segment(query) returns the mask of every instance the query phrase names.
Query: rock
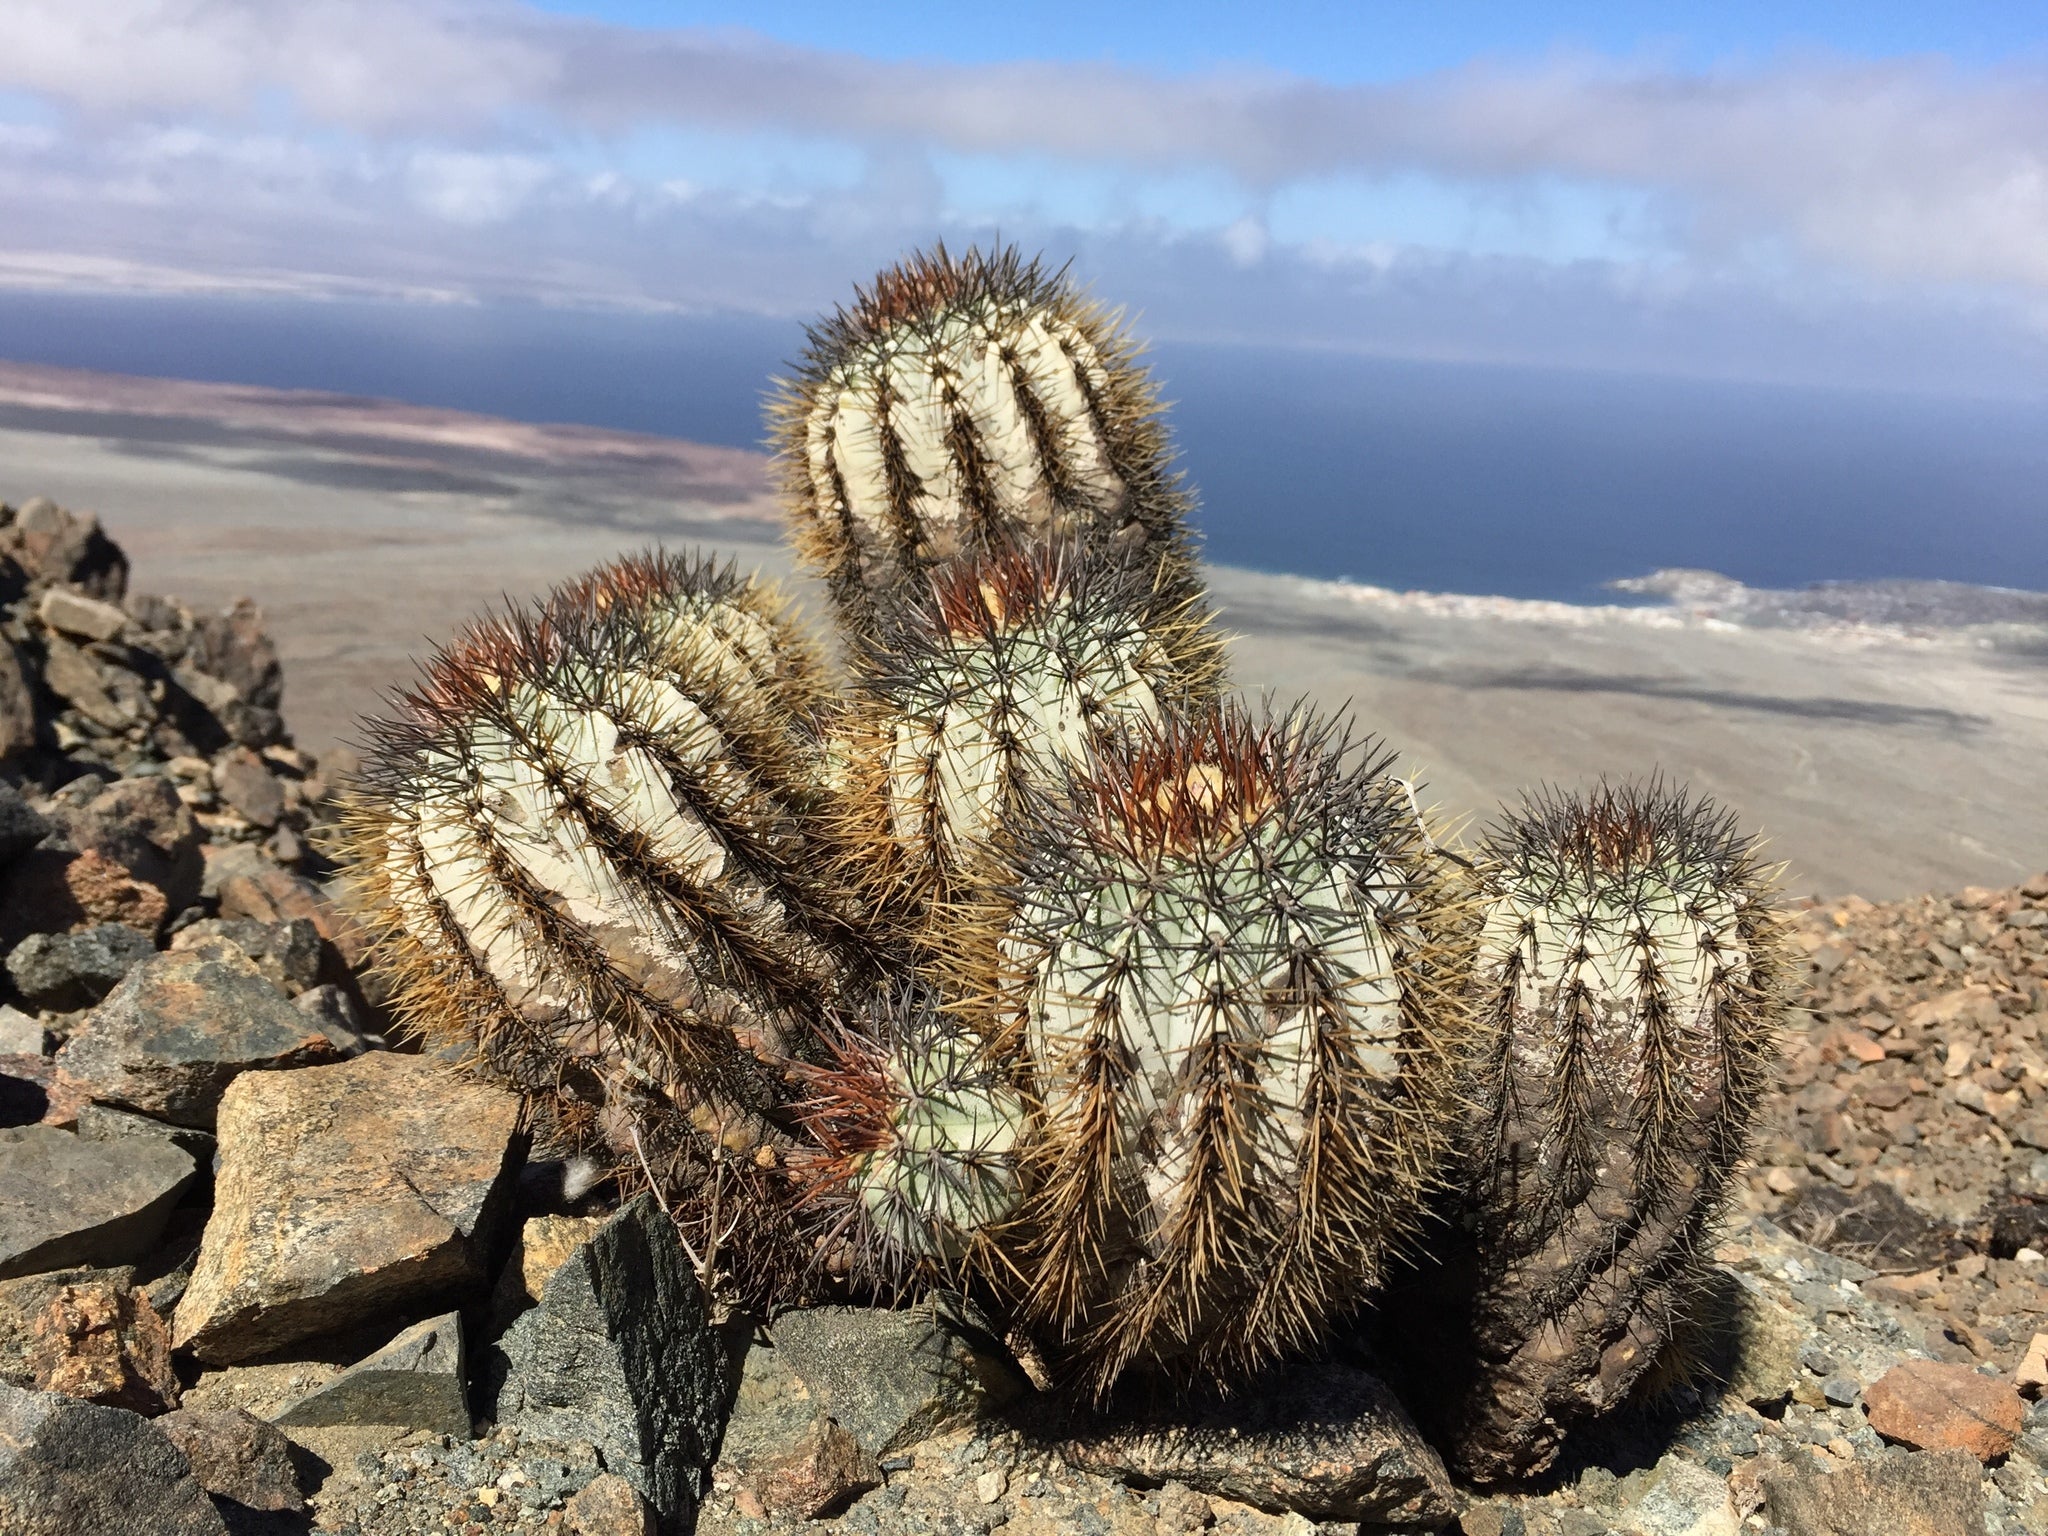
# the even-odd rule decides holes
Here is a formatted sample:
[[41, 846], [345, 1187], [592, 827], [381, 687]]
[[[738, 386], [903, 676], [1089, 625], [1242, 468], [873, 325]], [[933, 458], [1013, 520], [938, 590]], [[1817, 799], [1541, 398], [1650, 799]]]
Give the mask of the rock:
[[1223, 1403], [1201, 1401], [1160, 1409], [1072, 1437], [1060, 1448], [1068, 1461], [1087, 1470], [1150, 1482], [1178, 1481], [1203, 1493], [1265, 1508], [1290, 1510], [1312, 1519], [1434, 1526], [1451, 1518], [1458, 1500], [1446, 1470], [1389, 1390], [1372, 1375], [1338, 1364], [1311, 1364], [1277, 1371]]
[[170, 911], [179, 911], [199, 900], [204, 870], [200, 828], [165, 777], [153, 776], [118, 780], [81, 806], [57, 803], [50, 818], [79, 852], [96, 852], [127, 870], [133, 877], [162, 890]]
[[178, 1126], [129, 1111], [98, 1104], [86, 1104], [77, 1112], [76, 1133], [82, 1140], [93, 1142], [115, 1142], [131, 1137], [145, 1137], [168, 1143], [189, 1155], [204, 1178], [209, 1178], [217, 1143], [212, 1133], [195, 1128]]
[[172, 951], [204, 950], [213, 945], [228, 945], [251, 961], [264, 976], [289, 996], [295, 997], [317, 984], [323, 963], [323, 940], [311, 921], [301, 918], [273, 924], [242, 918], [200, 920], [177, 932], [169, 946]]
[[2035, 1333], [2031, 1337], [2023, 1358], [2015, 1371], [2013, 1384], [2020, 1393], [2029, 1398], [2040, 1399], [2048, 1385], [2048, 1334]]
[[90, 1089], [93, 1098], [131, 1107], [178, 1124], [211, 1128], [224, 1091], [242, 1072], [299, 1067], [333, 1061], [339, 1052], [244, 956], [226, 949], [162, 953], [135, 967], [73, 1034], [56, 1059], [65, 1073]]
[[283, 698], [283, 673], [276, 648], [266, 631], [260, 607], [243, 597], [221, 614], [200, 619], [187, 652], [188, 662], [209, 676], [227, 682], [249, 706], [275, 712]]
[[[150, 702], [139, 680], [113, 667], [103, 665], [83, 647], [52, 634], [46, 638], [40, 675], [43, 685], [86, 721], [106, 732], [121, 733], [140, 726], [150, 715]], [[63, 727], [69, 722], [59, 719], [58, 744], [64, 745]]]
[[0, 1058], [0, 1126], [24, 1126], [38, 1124], [54, 1127], [68, 1127], [74, 1123], [78, 1112], [89, 1102], [89, 1095], [59, 1071], [52, 1057], [20, 1055]]
[[2013, 1386], [1963, 1365], [1929, 1360], [1906, 1360], [1888, 1371], [1865, 1390], [1865, 1409], [1872, 1427], [1883, 1437], [1917, 1450], [1962, 1450], [1987, 1463], [2007, 1453], [2023, 1427], [2025, 1407]]
[[212, 1410], [181, 1408], [156, 1420], [154, 1425], [186, 1458], [197, 1481], [209, 1493], [253, 1510], [304, 1513], [306, 1505], [288, 1439], [271, 1425], [240, 1409]]
[[1735, 1508], [1726, 1479], [1693, 1462], [1670, 1455], [1659, 1462], [1643, 1494], [1622, 1518], [1622, 1529], [1630, 1536], [1739, 1536], [1743, 1523]]
[[710, 1326], [706, 1302], [671, 1222], [651, 1198], [643, 1195], [620, 1211], [562, 1265], [544, 1287], [540, 1305], [521, 1316], [492, 1353], [501, 1382], [495, 1416], [532, 1436], [558, 1442], [587, 1442], [597, 1446], [607, 1467], [626, 1477], [665, 1523], [685, 1525], [702, 1496], [732, 1396], [732, 1365], [724, 1342]]
[[1735, 1278], [1741, 1283], [1732, 1295], [1733, 1313], [1726, 1334], [1730, 1355], [1724, 1374], [1729, 1394], [1755, 1408], [1767, 1408], [1785, 1402], [1801, 1374], [1801, 1352], [1814, 1334], [1810, 1322], [1769, 1297], [1754, 1278], [1743, 1273]]
[[564, 1509], [563, 1528], [572, 1536], [655, 1536], [656, 1524], [654, 1512], [630, 1482], [614, 1473], [606, 1472], [598, 1475], [571, 1497]]
[[251, 825], [267, 830], [274, 829], [282, 818], [285, 807], [283, 787], [254, 754], [243, 749], [216, 762], [213, 772], [215, 786], [224, 802]]
[[180, 1387], [171, 1366], [169, 1331], [146, 1297], [125, 1283], [97, 1278], [60, 1287], [36, 1322], [28, 1359], [36, 1387], [150, 1416], [177, 1406]]
[[1765, 1475], [1762, 1484], [1769, 1521], [1789, 1536], [1868, 1536], [1876, 1531], [1888, 1536], [1983, 1536], [1986, 1529], [1981, 1470], [1968, 1452], [1954, 1450], [1879, 1459], [1860, 1459], [1828, 1473], [1801, 1466]]
[[348, 994], [338, 985], [324, 984], [306, 989], [294, 999], [294, 1005], [314, 1026], [320, 1030], [344, 1057], [359, 1055], [365, 1051], [385, 1049], [387, 1044], [384, 1037], [371, 1031], [365, 1026]]
[[902, 1312], [831, 1305], [784, 1313], [771, 1328], [777, 1352], [801, 1380], [815, 1402], [878, 1458], [951, 1427], [964, 1425], [1025, 1395], [1030, 1385], [985, 1318], [962, 1299], [935, 1295]]
[[0, 1129], [0, 1188], [9, 1192], [0, 1205], [0, 1279], [79, 1265], [113, 1265], [132, 1262], [146, 1255], [163, 1230], [173, 1205], [195, 1174], [192, 1159], [170, 1145], [137, 1138], [115, 1143], [88, 1142], [71, 1133], [44, 1125]]
[[238, 1078], [220, 1101], [215, 1208], [177, 1318], [176, 1342], [207, 1362], [242, 1360], [464, 1286], [480, 1285], [516, 1177], [519, 1106], [515, 1095], [453, 1073], [419, 1057], [377, 1052], [329, 1066]]
[[1879, 1274], [1917, 1273], [1963, 1257], [1971, 1247], [1952, 1223], [1940, 1222], [1909, 1205], [1889, 1183], [1877, 1182], [1851, 1192], [1826, 1183], [1803, 1190], [1779, 1218], [1779, 1224], [1798, 1238], [1814, 1246], [1859, 1263]]
[[51, 1036], [41, 1020], [10, 1005], [0, 1005], [0, 1056], [41, 1056], [47, 1053]]
[[[51, 827], [48, 821], [29, 806], [16, 787], [0, 780], [0, 866], [11, 863], [49, 834]], [[0, 641], [0, 757], [5, 757], [5, 690], [4, 667], [6, 659], [5, 641]]]
[[90, 641], [109, 641], [115, 638], [127, 624], [127, 615], [118, 606], [61, 588], [52, 588], [45, 591], [37, 608], [37, 617], [43, 625], [58, 632]]
[[73, 585], [95, 597], [117, 600], [125, 593], [129, 566], [125, 554], [102, 530], [96, 517], [76, 515], [41, 496], [23, 504], [11, 525], [0, 531], [0, 546], [36, 580]]
[[69, 1268], [0, 1280], [0, 1380], [24, 1389], [35, 1390], [35, 1374], [30, 1358], [35, 1341], [35, 1326], [59, 1291], [71, 1284], [100, 1283], [132, 1287], [135, 1274], [132, 1265], [107, 1269]]
[[785, 1515], [803, 1519], [818, 1519], [883, 1483], [882, 1475], [875, 1458], [862, 1448], [857, 1439], [828, 1415], [818, 1414], [793, 1446], [757, 1464], [745, 1482], [767, 1515]]
[[101, 1001], [132, 967], [157, 953], [152, 936], [121, 923], [102, 923], [79, 932], [30, 934], [8, 954], [5, 965], [17, 993], [34, 1008], [65, 1012], [87, 1009]]
[[34, 688], [20, 652], [12, 640], [0, 635], [0, 760], [15, 758], [33, 750], [37, 740], [37, 713]]
[[392, 1425], [467, 1438], [473, 1432], [467, 1393], [463, 1332], [459, 1313], [449, 1312], [411, 1326], [382, 1348], [273, 1416], [276, 1423], [289, 1426]]
[[157, 886], [135, 879], [124, 867], [96, 851], [74, 853], [64, 849], [39, 847], [22, 856], [7, 872], [0, 907], [0, 943], [34, 932], [61, 931], [90, 923], [118, 922], [151, 934], [160, 928], [171, 910], [166, 896]]
[[117, 1532], [124, 1536], [226, 1536], [227, 1526], [180, 1451], [152, 1422], [127, 1411], [84, 1402], [61, 1394], [30, 1392], [0, 1383], [0, 1530], [11, 1536], [90, 1536]]
[[538, 1303], [547, 1282], [565, 1261], [602, 1226], [607, 1218], [542, 1215], [527, 1218], [522, 1224], [511, 1253], [494, 1288], [491, 1310], [493, 1325], [501, 1331], [525, 1311]]

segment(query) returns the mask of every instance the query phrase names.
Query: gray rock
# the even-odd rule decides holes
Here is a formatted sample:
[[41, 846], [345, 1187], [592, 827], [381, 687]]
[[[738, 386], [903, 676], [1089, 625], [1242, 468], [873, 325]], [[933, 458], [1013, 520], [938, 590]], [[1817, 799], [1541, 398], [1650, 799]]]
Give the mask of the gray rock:
[[1726, 1479], [1695, 1463], [1676, 1456], [1667, 1456], [1656, 1468], [1642, 1494], [1625, 1516], [1625, 1526], [1632, 1536], [1737, 1536], [1742, 1524], [1734, 1506]]
[[224, 949], [162, 953], [135, 967], [85, 1020], [57, 1056], [60, 1067], [96, 1099], [129, 1107], [180, 1124], [211, 1129], [224, 1091], [244, 1071], [300, 1067], [335, 1060], [337, 1050], [243, 954]]
[[213, 777], [216, 789], [227, 806], [252, 825], [267, 830], [275, 828], [283, 816], [285, 805], [283, 787], [254, 754], [244, 751], [223, 758], [215, 765]]
[[118, 1532], [125, 1536], [226, 1536], [228, 1528], [182, 1453], [152, 1422], [125, 1410], [90, 1404], [60, 1394], [28, 1392], [0, 1382], [0, 1530], [11, 1536], [87, 1536]]
[[138, 678], [99, 664], [87, 650], [54, 634], [46, 639], [41, 676], [43, 684], [87, 721], [112, 733], [139, 725], [149, 714], [149, 701]]
[[1864, 1536], [1877, 1531], [1889, 1536], [1985, 1536], [1985, 1501], [1980, 1464], [1968, 1451], [1955, 1450], [1861, 1459], [1828, 1473], [1803, 1466], [1772, 1473], [1761, 1480], [1769, 1520], [1790, 1536]]
[[511, 1093], [441, 1069], [417, 1056], [378, 1052], [335, 1064], [289, 1072], [249, 1074], [231, 1084], [220, 1105], [214, 1206], [189, 1286], [177, 1307], [176, 1342], [210, 1364], [234, 1363], [319, 1334], [364, 1323], [459, 1289], [482, 1288], [516, 1182], [519, 1100]]
[[39, 621], [51, 630], [90, 641], [108, 641], [114, 639], [127, 624], [127, 615], [118, 606], [62, 588], [52, 588], [45, 591], [36, 610]]
[[275, 1415], [273, 1422], [290, 1426], [395, 1425], [467, 1438], [472, 1433], [460, 1313], [449, 1312], [409, 1327], [381, 1349]]
[[0, 1005], [0, 1055], [40, 1056], [48, 1053], [50, 1036], [41, 1020], [10, 1005]]
[[501, 1382], [495, 1416], [542, 1440], [596, 1444], [607, 1467], [625, 1477], [667, 1523], [685, 1524], [701, 1499], [732, 1396], [732, 1367], [724, 1341], [710, 1326], [706, 1302], [671, 1222], [650, 1197], [642, 1196], [623, 1209], [556, 1271], [544, 1288], [540, 1305], [522, 1315], [492, 1353]]
[[332, 983], [308, 988], [295, 999], [295, 1005], [334, 1045], [343, 1056], [356, 1056], [368, 1050], [385, 1050], [387, 1043], [383, 1036], [369, 1030], [362, 1022], [346, 991]]
[[[11, 640], [0, 635], [0, 760], [17, 757], [33, 750], [37, 737], [37, 713], [34, 688], [19, 650]], [[0, 848], [6, 848], [6, 819], [0, 816]]]
[[[50, 823], [30, 807], [13, 785], [0, 781], [0, 866], [9, 863], [47, 836], [51, 829]], [[7, 643], [0, 639], [0, 757], [6, 757], [7, 730], [5, 698], [6, 686], [5, 670], [9, 655]]]
[[46, 582], [68, 584], [98, 598], [118, 600], [126, 590], [128, 564], [125, 554], [102, 530], [96, 516], [74, 514], [44, 497], [34, 497], [23, 503], [12, 523], [0, 536], [0, 546], [32, 576]]
[[91, 1142], [52, 1126], [0, 1129], [0, 1187], [9, 1193], [0, 1203], [0, 1279], [78, 1265], [118, 1265], [143, 1258], [161, 1234], [173, 1206], [194, 1175], [193, 1159], [169, 1144], [139, 1137], [116, 1142]]
[[197, 1481], [207, 1492], [254, 1510], [302, 1513], [307, 1508], [287, 1437], [270, 1424], [240, 1409], [181, 1409], [154, 1420], [155, 1427], [185, 1456]]
[[902, 1312], [835, 1306], [785, 1312], [771, 1328], [776, 1351], [803, 1383], [819, 1409], [830, 1414], [877, 1458], [1008, 1405], [1029, 1391], [1029, 1383], [985, 1318], [962, 1298], [935, 1295]]
[[300, 917], [279, 923], [264, 923], [246, 918], [211, 918], [200, 920], [177, 932], [169, 946], [172, 951], [204, 950], [223, 944], [247, 957], [263, 975], [287, 995], [295, 998], [317, 983], [324, 959], [322, 936], [311, 921]]
[[97, 852], [164, 893], [170, 912], [177, 913], [199, 899], [204, 872], [201, 829], [165, 777], [154, 776], [119, 779], [82, 804], [60, 797], [49, 815], [75, 850]]
[[209, 1176], [216, 1149], [216, 1136], [196, 1128], [179, 1126], [130, 1111], [99, 1104], [88, 1104], [79, 1110], [75, 1131], [82, 1140], [96, 1142], [113, 1142], [132, 1137], [146, 1137], [166, 1142], [187, 1154], [204, 1174]]
[[1177, 1481], [1208, 1494], [1273, 1510], [1291, 1510], [1310, 1519], [1433, 1526], [1449, 1519], [1458, 1504], [1448, 1473], [1393, 1395], [1376, 1377], [1340, 1364], [1315, 1364], [1278, 1370], [1222, 1403], [1196, 1401], [1148, 1413], [1071, 1437], [1061, 1448], [1068, 1461], [1086, 1470], [1152, 1482]]
[[152, 937], [122, 923], [104, 923], [79, 932], [29, 934], [7, 956], [6, 967], [17, 993], [34, 1008], [66, 1012], [85, 1009], [100, 1003], [131, 968], [157, 953]]

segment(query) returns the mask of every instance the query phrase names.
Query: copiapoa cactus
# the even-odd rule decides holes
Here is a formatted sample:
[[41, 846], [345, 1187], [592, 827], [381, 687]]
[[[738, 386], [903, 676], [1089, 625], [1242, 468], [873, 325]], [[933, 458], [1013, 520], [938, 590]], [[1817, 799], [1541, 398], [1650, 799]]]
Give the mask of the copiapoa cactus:
[[1116, 548], [1183, 582], [1193, 566], [1184, 521], [1188, 499], [1173, 471], [1156, 396], [1131, 341], [1108, 312], [1079, 295], [1064, 277], [1010, 250], [953, 256], [941, 245], [880, 274], [852, 305], [810, 331], [808, 351], [776, 404], [776, 432], [798, 554], [825, 580], [851, 630], [871, 631], [894, 590], [956, 557], [1004, 540], [1053, 545], [1074, 536], [1091, 549]]
[[842, 755], [844, 825], [838, 839], [853, 855], [847, 879], [866, 886], [878, 904], [909, 898], [913, 913], [944, 905], [1002, 871], [998, 841], [1020, 822], [1025, 801], [1089, 759], [1098, 743], [1119, 731], [1180, 718], [1217, 698], [1222, 647], [1192, 594], [1159, 586], [1157, 573], [1125, 557], [1089, 553], [1072, 541], [1052, 546], [995, 545], [931, 573], [924, 591], [881, 622], [878, 635], [855, 648], [853, 702], [833, 723], [834, 748]]
[[1231, 705], [1109, 742], [1038, 813], [1024, 837], [1008, 911], [996, 933], [990, 1038], [1012, 1038], [1025, 1065], [1035, 1122], [1021, 1150], [1031, 1197], [1006, 1235], [1018, 1307], [1098, 1393], [1134, 1363], [1226, 1380], [1315, 1337], [1324, 1321], [1370, 1294], [1388, 1257], [1415, 1229], [1450, 1133], [1451, 1076], [1463, 1021], [1455, 985], [1456, 925], [1407, 791], [1371, 752], [1347, 768], [1344, 736], [1300, 711], [1273, 718]]
[[[471, 1043], [483, 1065], [522, 1089], [569, 1138], [597, 1142], [680, 1191], [700, 1180], [711, 1162], [771, 1169], [790, 1136], [775, 1115], [784, 1094], [777, 1063], [812, 1049], [824, 1010], [877, 965], [854, 903], [820, 876], [836, 862], [820, 848], [812, 747], [802, 731], [823, 689], [817, 656], [772, 591], [709, 563], [654, 556], [624, 561], [562, 588], [536, 610], [480, 622], [429, 663], [392, 718], [372, 725], [372, 750], [347, 821], [344, 848], [403, 1018], [432, 1041]], [[752, 1220], [743, 1236], [769, 1233], [775, 1223]]]
[[1527, 1476], [1549, 1465], [1567, 1428], [1620, 1402], [1692, 1318], [1708, 1271], [1711, 1236], [1768, 1075], [1789, 969], [1767, 868], [1725, 812], [1656, 783], [1532, 799], [1485, 838], [1478, 867], [1480, 941], [1470, 986], [1480, 1022], [1460, 1168], [1465, 1221], [1472, 1240], [1468, 1335], [1473, 1364], [1455, 1411], [1456, 1462], [1479, 1482]]

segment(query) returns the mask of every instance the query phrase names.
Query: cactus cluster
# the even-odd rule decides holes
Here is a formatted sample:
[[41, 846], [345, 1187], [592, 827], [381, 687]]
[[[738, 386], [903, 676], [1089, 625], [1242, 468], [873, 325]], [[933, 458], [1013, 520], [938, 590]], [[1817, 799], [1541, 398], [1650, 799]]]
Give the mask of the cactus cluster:
[[528, 1094], [548, 1134], [658, 1188], [718, 1282], [750, 1306], [938, 1283], [975, 1290], [1079, 1388], [1100, 1398], [1134, 1375], [1230, 1383], [1402, 1306], [1463, 1341], [1468, 1367], [1431, 1390], [1457, 1463], [1475, 1479], [1528, 1475], [1554, 1458], [1560, 1434], [1628, 1393], [1687, 1317], [1770, 1052], [1785, 968], [1766, 873], [1727, 817], [1660, 786], [1535, 799], [1469, 852], [1446, 848], [1384, 751], [1315, 713], [1230, 702], [1156, 398], [1127, 335], [1057, 274], [1016, 256], [934, 252], [889, 271], [822, 327], [776, 408], [795, 549], [829, 594], [844, 662], [836, 675], [782, 600], [727, 568], [655, 555], [620, 562], [459, 636], [374, 728], [343, 848], [405, 1021]]

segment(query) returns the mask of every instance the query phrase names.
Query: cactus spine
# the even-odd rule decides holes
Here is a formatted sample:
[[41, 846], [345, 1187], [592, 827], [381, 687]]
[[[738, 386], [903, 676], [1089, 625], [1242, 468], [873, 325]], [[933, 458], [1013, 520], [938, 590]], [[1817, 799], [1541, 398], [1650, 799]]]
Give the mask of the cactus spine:
[[1004, 539], [1050, 544], [1076, 535], [1091, 549], [1118, 547], [1183, 580], [1192, 566], [1184, 522], [1187, 500], [1173, 471], [1153, 387], [1113, 316], [1079, 296], [1063, 277], [1009, 250], [953, 256], [941, 245], [880, 274], [851, 306], [810, 331], [808, 350], [775, 407], [777, 434], [798, 554], [826, 580], [850, 629], [868, 632], [889, 606], [890, 594], [946, 561]]
[[1098, 1394], [1135, 1362], [1225, 1379], [1313, 1338], [1322, 1322], [1368, 1295], [1390, 1253], [1414, 1227], [1444, 1146], [1459, 1008], [1447, 978], [1456, 925], [1425, 860], [1422, 831], [1381, 759], [1344, 769], [1346, 739], [1302, 714], [1260, 719], [1230, 706], [1107, 747], [1037, 819], [1027, 837], [999, 959], [1027, 1064], [1037, 1123], [1022, 1154], [1034, 1193], [1011, 1243], [1023, 1313], [1053, 1336]]
[[1601, 788], [1589, 797], [1534, 797], [1486, 838], [1480, 869], [1482, 917], [1473, 986], [1482, 1022], [1463, 1157], [1468, 1221], [1477, 1239], [1476, 1290], [1469, 1326], [1477, 1367], [1462, 1404], [1458, 1456], [1463, 1472], [1481, 1482], [1528, 1475], [1550, 1464], [1566, 1428], [1619, 1402], [1685, 1321], [1705, 1279], [1711, 1235], [1768, 1074], [1789, 969], [1767, 870], [1726, 813], [1657, 784]]

